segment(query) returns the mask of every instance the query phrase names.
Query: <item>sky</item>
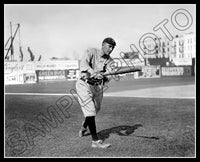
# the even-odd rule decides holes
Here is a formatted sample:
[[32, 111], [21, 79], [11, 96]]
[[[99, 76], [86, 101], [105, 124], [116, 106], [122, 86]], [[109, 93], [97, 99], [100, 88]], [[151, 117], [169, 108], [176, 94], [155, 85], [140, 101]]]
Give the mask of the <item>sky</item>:
[[[152, 33], [159, 37], [163, 37], [165, 36], [161, 30], [155, 31], [152, 29], [167, 18], [168, 22], [165, 26], [167, 28], [171, 35], [181, 35], [185, 33], [194, 32], [196, 33], [196, 4], [115, 4], [4, 4], [4, 45], [10, 36], [10, 21], [12, 24], [12, 33], [16, 30], [18, 24], [20, 24], [20, 29], [17, 33], [14, 42], [14, 56], [17, 61], [19, 54], [19, 46], [21, 44], [24, 55], [24, 61], [29, 60], [29, 55], [27, 48], [29, 47], [37, 59], [42, 54], [42, 61], [50, 60], [51, 57], [66, 57], [70, 59], [79, 59], [87, 48], [93, 47], [96, 48], [101, 48], [101, 44], [104, 38], [111, 37], [116, 41], [117, 45], [113, 51], [111, 57], [120, 57], [120, 52], [131, 52], [130, 45], [133, 44], [139, 48], [139, 41], [142, 36], [147, 33]], [[185, 9], [192, 17], [192, 25], [186, 30], [182, 31], [178, 30], [173, 26], [171, 18], [174, 12], [181, 9]], [[177, 22], [182, 26], [187, 25], [187, 17], [180, 13], [176, 18]]]

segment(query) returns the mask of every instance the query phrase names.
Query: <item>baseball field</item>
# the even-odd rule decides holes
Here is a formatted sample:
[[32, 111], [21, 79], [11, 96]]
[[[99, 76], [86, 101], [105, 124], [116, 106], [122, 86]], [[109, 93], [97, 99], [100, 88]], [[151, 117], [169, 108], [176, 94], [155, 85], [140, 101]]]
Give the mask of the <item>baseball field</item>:
[[4, 138], [5, 152], [5, 157], [78, 157], [122, 157], [133, 158], [137, 157], [141, 158], [152, 157], [196, 157], [196, 90], [195, 77], [167, 77], [163, 78], [126, 80], [112, 81], [106, 88], [101, 110], [96, 118], [98, 136], [107, 143], [111, 143], [112, 146], [106, 149], [94, 148], [91, 147], [91, 136], [89, 135], [80, 138], [78, 134], [83, 118], [81, 110], [74, 94], [75, 82], [60, 81], [58, 82], [41, 82], [36, 84], [14, 85], [5, 85], [5, 134]]

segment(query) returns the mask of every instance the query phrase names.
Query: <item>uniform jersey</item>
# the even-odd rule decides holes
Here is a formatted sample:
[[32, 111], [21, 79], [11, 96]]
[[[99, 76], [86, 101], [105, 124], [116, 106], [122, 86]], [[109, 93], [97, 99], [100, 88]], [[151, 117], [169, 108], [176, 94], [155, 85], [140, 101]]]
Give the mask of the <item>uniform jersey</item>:
[[108, 63], [111, 63], [112, 59], [113, 60], [109, 55], [106, 59], [103, 55], [102, 51], [99, 49], [94, 48], [90, 48], [88, 49], [87, 49], [83, 56], [82, 56], [80, 64], [81, 77], [90, 77], [90, 75], [96, 72], [105, 72], [107, 67]]

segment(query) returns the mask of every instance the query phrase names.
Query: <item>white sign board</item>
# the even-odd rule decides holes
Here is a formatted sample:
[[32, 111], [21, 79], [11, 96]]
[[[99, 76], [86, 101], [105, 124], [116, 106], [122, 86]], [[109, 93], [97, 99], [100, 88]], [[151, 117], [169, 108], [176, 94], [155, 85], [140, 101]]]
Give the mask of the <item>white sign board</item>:
[[35, 70], [61, 70], [74, 69], [78, 69], [79, 67], [79, 65], [78, 60], [67, 60], [63, 61], [46, 61], [44, 62], [40, 61], [35, 63]]

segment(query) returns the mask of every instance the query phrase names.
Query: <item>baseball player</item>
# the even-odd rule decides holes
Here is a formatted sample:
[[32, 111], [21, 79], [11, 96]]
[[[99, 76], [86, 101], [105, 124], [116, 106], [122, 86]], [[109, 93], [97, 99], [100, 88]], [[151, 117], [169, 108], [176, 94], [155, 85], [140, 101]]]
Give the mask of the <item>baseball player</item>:
[[[104, 72], [109, 69], [108, 68], [109, 64], [110, 63], [114, 60], [110, 57], [110, 55], [116, 45], [116, 42], [111, 38], [105, 38], [102, 43], [102, 45], [101, 49], [91, 48], [87, 49], [85, 53], [83, 55], [80, 64], [80, 69], [81, 73], [79, 78], [76, 83], [76, 90], [78, 98], [79, 103], [85, 119], [82, 124], [82, 128], [79, 132], [79, 137], [81, 137], [85, 135], [89, 128], [90, 133], [92, 137], [92, 147], [105, 148], [106, 148], [112, 145], [106, 144], [101, 140], [97, 137], [95, 118], [101, 107], [102, 100], [103, 96], [103, 90], [104, 84], [109, 82], [112, 78], [104, 77], [102, 76], [102, 72]], [[95, 79], [99, 81], [97, 82], [89, 82], [90, 77]]]

